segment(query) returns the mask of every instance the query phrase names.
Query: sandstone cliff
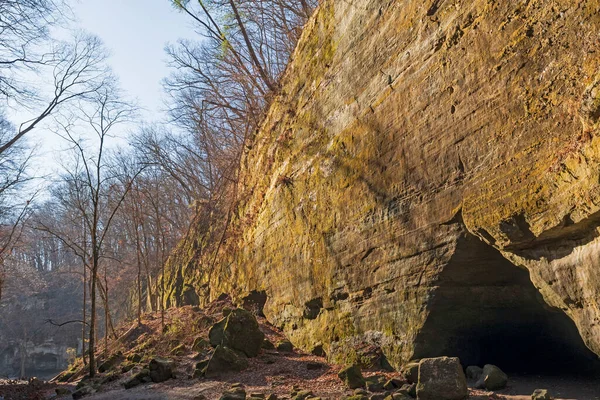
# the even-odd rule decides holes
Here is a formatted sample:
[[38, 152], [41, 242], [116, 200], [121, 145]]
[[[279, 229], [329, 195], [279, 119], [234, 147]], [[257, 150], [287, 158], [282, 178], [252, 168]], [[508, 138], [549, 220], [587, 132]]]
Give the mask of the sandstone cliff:
[[600, 0], [551, 1], [443, 0], [325, 0], [307, 27], [283, 81], [283, 89], [243, 161], [240, 190], [242, 205], [231, 229], [238, 233], [224, 247], [237, 249], [234, 258], [221, 256], [213, 263], [195, 249], [193, 231], [172, 259], [173, 303], [188, 297], [213, 298], [227, 292], [242, 296], [264, 292], [267, 297], [264, 313], [270, 321], [283, 329], [295, 344], [308, 350], [321, 345], [334, 362], [361, 356], [353, 350], [366, 342], [381, 348], [394, 367], [414, 357], [459, 354], [466, 363], [502, 357], [516, 345], [524, 354], [549, 344], [568, 345], [583, 355], [586, 351], [577, 333], [592, 352], [600, 352]]

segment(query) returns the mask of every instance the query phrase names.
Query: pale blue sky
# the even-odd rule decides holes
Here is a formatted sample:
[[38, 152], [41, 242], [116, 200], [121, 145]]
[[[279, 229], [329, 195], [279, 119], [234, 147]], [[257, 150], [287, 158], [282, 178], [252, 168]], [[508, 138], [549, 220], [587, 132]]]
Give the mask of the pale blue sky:
[[188, 17], [174, 9], [169, 0], [80, 0], [73, 8], [81, 28], [100, 37], [111, 52], [110, 64], [120, 79], [121, 85], [131, 96], [138, 98], [140, 105], [148, 109], [152, 118], [163, 108], [162, 101], [161, 81], [169, 72], [164, 51], [165, 43], [174, 43], [180, 38], [191, 38], [195, 36]]
[[[182, 38], [193, 39], [197, 37], [187, 16], [174, 9], [169, 0], [79, 0], [71, 3], [76, 20], [71, 28], [84, 30], [101, 38], [110, 53], [109, 64], [119, 79], [120, 85], [129, 98], [137, 100], [137, 104], [145, 110], [141, 115], [141, 120], [148, 122], [163, 119], [164, 99], [161, 82], [170, 73], [164, 48], [167, 43], [173, 43]], [[60, 160], [65, 156], [58, 151], [65, 148], [65, 141], [41, 127], [32, 132], [28, 139], [29, 144], [37, 145], [38, 150], [34, 165], [34, 175], [48, 175], [60, 169]], [[23, 110], [12, 110], [13, 122], [19, 123], [32, 117]], [[128, 126], [121, 126], [119, 133], [121, 137], [136, 127], [133, 123]]]

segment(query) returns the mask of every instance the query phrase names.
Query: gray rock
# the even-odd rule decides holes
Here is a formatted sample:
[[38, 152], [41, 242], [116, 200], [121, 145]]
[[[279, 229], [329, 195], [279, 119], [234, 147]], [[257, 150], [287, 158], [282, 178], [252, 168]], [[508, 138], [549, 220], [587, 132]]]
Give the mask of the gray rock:
[[125, 389], [129, 389], [137, 386], [143, 383], [147, 383], [151, 382], [150, 373], [151, 372], [147, 369], [143, 369], [138, 373], [133, 376], [128, 380], [124, 383], [124, 385]]
[[398, 391], [400, 393], [402, 393], [414, 398], [417, 396], [416, 391], [417, 384], [412, 383], [414, 384], [406, 384], [402, 385]]
[[223, 346], [217, 346], [204, 371], [204, 375], [207, 377], [212, 377], [225, 372], [238, 372], [248, 368], [248, 360], [242, 355], [237, 353], [233, 350]]
[[365, 386], [365, 380], [362, 374], [360, 367], [356, 365], [352, 365], [347, 367], [343, 369], [338, 373], [338, 377], [345, 383], [347, 387], [351, 389], [364, 388]]
[[290, 353], [293, 352], [293, 344], [288, 340], [283, 340], [279, 342], [278, 342], [276, 346], [276, 349], [281, 352], [286, 352]]
[[220, 398], [220, 400], [245, 400], [246, 398], [246, 393], [244, 389], [240, 387], [236, 387], [228, 390], [224, 392]]
[[477, 366], [470, 366], [466, 368], [466, 376], [468, 380], [478, 381], [483, 373], [483, 369], [481, 367]]
[[153, 358], [150, 362], [148, 366], [150, 379], [156, 383], [163, 382], [172, 378], [173, 378], [173, 362], [170, 360], [158, 358]]
[[260, 352], [264, 339], [264, 335], [260, 330], [257, 320], [250, 312], [239, 308], [229, 312], [225, 318], [213, 325], [209, 332], [209, 338], [210, 344], [214, 347], [223, 346], [243, 352], [247, 357], [256, 357]]
[[402, 373], [406, 379], [409, 383], [417, 383], [418, 381], [419, 367], [419, 362], [413, 361], [411, 361], [403, 366], [401, 370]]
[[72, 394], [72, 398], [75, 400], [79, 399], [83, 397], [91, 394], [94, 393], [94, 389], [90, 386], [85, 385], [78, 389], [74, 392]]
[[475, 387], [480, 388], [484, 388], [491, 391], [503, 389], [507, 385], [508, 377], [501, 369], [496, 366], [488, 364], [483, 367], [482, 373], [479, 379], [475, 385]]
[[367, 390], [371, 392], [376, 392], [383, 391], [385, 385], [387, 381], [387, 379], [385, 376], [377, 375], [376, 375], [366, 378], [365, 377], [365, 382]]
[[468, 391], [466, 379], [459, 359], [455, 357], [440, 357], [438, 358], [430, 358], [421, 360], [419, 364], [419, 377], [416, 391], [418, 400], [464, 400], [468, 395]]
[[533, 393], [531, 398], [533, 399], [531, 400], [551, 400], [552, 397], [548, 391], [549, 390], [543, 389], [536, 389]]

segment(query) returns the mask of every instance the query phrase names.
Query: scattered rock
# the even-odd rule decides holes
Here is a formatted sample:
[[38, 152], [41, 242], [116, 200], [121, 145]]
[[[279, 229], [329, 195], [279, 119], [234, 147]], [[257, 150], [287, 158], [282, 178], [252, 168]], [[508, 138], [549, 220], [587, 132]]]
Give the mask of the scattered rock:
[[384, 386], [387, 382], [387, 378], [384, 376], [379, 375], [375, 375], [365, 379], [366, 387], [368, 391], [373, 392], [377, 392], [382, 391], [384, 390]]
[[482, 373], [479, 379], [475, 385], [476, 388], [484, 388], [491, 391], [503, 389], [507, 385], [508, 379], [507, 375], [501, 370], [496, 366], [488, 364], [483, 367]]
[[354, 394], [354, 395], [343, 397], [344, 400], [369, 400], [369, 398], [367, 395], [359, 394]]
[[421, 360], [419, 364], [419, 369], [418, 382], [416, 390], [418, 400], [464, 400], [468, 395], [468, 391], [466, 379], [459, 359], [455, 357], [440, 357], [438, 358], [430, 358]]
[[90, 386], [86, 385], [78, 389], [74, 392], [72, 394], [72, 398], [76, 400], [88, 395], [94, 393], [94, 389]]
[[133, 369], [135, 366], [135, 364], [133, 363], [127, 363], [121, 366], [121, 373], [126, 373]]
[[251, 399], [265, 399], [265, 394], [263, 393], [251, 393], [250, 396]]
[[365, 380], [363, 376], [360, 368], [356, 365], [352, 365], [347, 367], [343, 369], [338, 373], [338, 377], [351, 389], [362, 388], [365, 386]]
[[393, 393], [385, 398], [385, 400], [412, 400], [413, 398], [405, 394], [401, 393]]
[[240, 387], [234, 387], [224, 392], [222, 396], [221, 395], [220, 400], [245, 400], [246, 398], [246, 393], [244, 389]]
[[111, 382], [118, 380], [120, 378], [120, 374], [118, 373], [112, 372], [114, 373], [110, 373], [103, 377], [100, 381], [100, 385], [104, 385]]
[[210, 361], [210, 359], [206, 359], [196, 363], [194, 372], [192, 377], [195, 378], [199, 378], [203, 376], [206, 368], [208, 365]]
[[134, 363], [139, 363], [143, 358], [143, 356], [139, 353], [135, 353], [128, 356], [127, 359], [128, 360]]
[[323, 348], [323, 345], [320, 344], [316, 346], [311, 350], [311, 354], [312, 354], [319, 357], [325, 357], [326, 355], [326, 354]]
[[536, 389], [531, 396], [532, 400], [551, 400], [551, 396], [547, 389]]
[[55, 392], [57, 396], [62, 396], [69, 395], [72, 393], [70, 389], [63, 387], [59, 387], [55, 389]]
[[477, 366], [470, 366], [466, 368], [466, 376], [468, 380], [478, 381], [483, 373], [483, 369], [481, 367]]
[[173, 374], [173, 362], [170, 360], [158, 358], [153, 358], [150, 362], [148, 366], [150, 373], [149, 375], [152, 381], [156, 383], [163, 382], [170, 379], [174, 377]]
[[416, 383], [418, 382], [419, 372], [419, 362], [417, 361], [411, 361], [402, 367], [401, 371], [404, 376], [409, 383]]
[[129, 389], [137, 386], [143, 383], [148, 383], [152, 381], [150, 377], [150, 371], [147, 369], [143, 369], [128, 380], [124, 383], [124, 385], [125, 389]]
[[293, 352], [293, 344], [288, 340], [281, 340], [283, 341], [279, 341], [276, 346], [276, 349], [281, 352], [289, 352], [289, 353]]
[[413, 384], [406, 384], [402, 385], [398, 391], [398, 392], [409, 396], [415, 398], [417, 397], [417, 384], [411, 383]]
[[404, 381], [398, 378], [390, 378], [384, 385], [384, 389], [387, 390], [394, 390], [400, 388], [404, 385]]
[[206, 367], [204, 373], [205, 377], [211, 377], [224, 372], [228, 372], [232, 371], [237, 372], [244, 370], [248, 367], [248, 360], [243, 356], [237, 353], [233, 350], [223, 346], [218, 346], [215, 350]]
[[302, 390], [304, 391], [299, 391], [296, 395], [292, 397], [292, 400], [303, 400], [315, 397], [313, 392], [308, 390]]
[[192, 350], [198, 352], [207, 348], [211, 345], [210, 344], [205, 338], [201, 337], [197, 337], [194, 341], [192, 346]]
[[267, 350], [271, 350], [275, 349], [275, 345], [272, 342], [265, 338], [261, 346], [262, 348]]
[[116, 365], [122, 361], [123, 359], [122, 353], [119, 352], [110, 356], [109, 358], [98, 367], [98, 370], [101, 374], [110, 370]]
[[264, 339], [264, 335], [260, 330], [257, 320], [251, 313], [243, 309], [238, 308], [230, 312], [227, 317], [218, 322], [210, 329], [209, 334], [210, 344], [214, 347], [221, 345], [235, 350], [239, 350], [249, 357], [256, 357], [259, 353]]

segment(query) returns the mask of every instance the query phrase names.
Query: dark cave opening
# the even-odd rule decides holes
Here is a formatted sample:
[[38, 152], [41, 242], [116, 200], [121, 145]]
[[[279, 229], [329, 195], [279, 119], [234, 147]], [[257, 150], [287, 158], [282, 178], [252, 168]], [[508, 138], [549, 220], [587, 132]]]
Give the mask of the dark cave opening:
[[440, 276], [428, 307], [430, 313], [416, 341], [414, 358], [445, 356], [458, 356], [464, 366], [491, 364], [497, 365], [507, 373], [552, 375], [583, 374], [597, 375], [600, 371], [600, 362], [597, 356], [586, 347], [573, 321], [561, 311], [548, 307], [530, 280], [528, 271], [517, 267], [507, 260], [495, 249], [471, 234], [465, 234], [459, 241], [455, 254]]

